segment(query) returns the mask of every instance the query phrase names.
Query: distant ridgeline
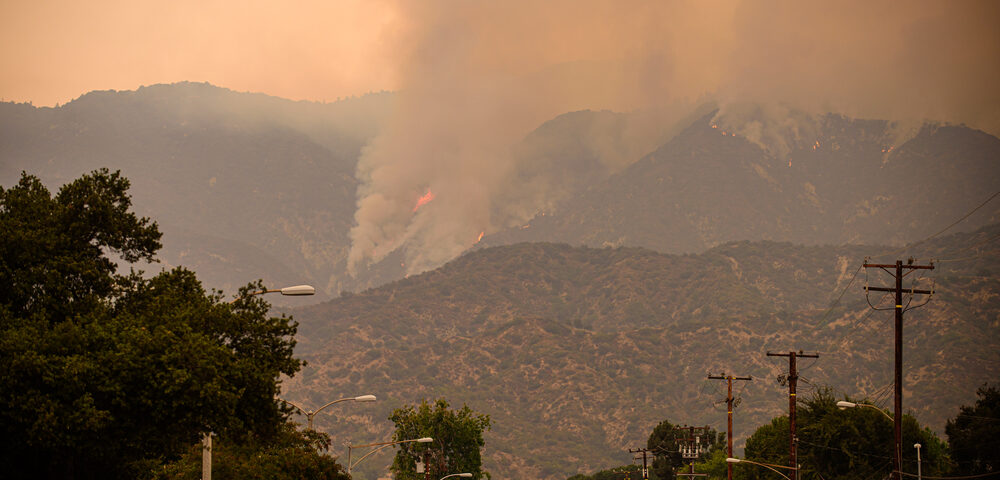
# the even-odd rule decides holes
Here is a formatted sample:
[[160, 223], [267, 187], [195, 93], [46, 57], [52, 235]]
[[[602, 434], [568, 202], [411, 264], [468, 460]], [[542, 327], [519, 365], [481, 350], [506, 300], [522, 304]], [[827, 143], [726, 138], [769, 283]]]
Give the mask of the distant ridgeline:
[[[857, 243], [902, 245], [933, 234], [1000, 188], [1000, 139], [961, 126], [926, 126], [902, 145], [892, 125], [884, 121], [850, 119], [833, 115], [809, 118], [810, 128], [789, 137], [785, 151], [773, 154], [757, 141], [713, 123], [713, 114], [704, 109], [678, 125], [664, 125], [661, 133], [639, 143], [628, 134], [640, 117], [624, 113], [584, 111], [563, 114], [541, 125], [513, 147], [518, 185], [546, 185], [534, 218], [510, 230], [488, 232], [477, 247], [543, 241], [575, 245], [643, 247], [666, 253], [699, 253], [729, 241], [750, 240], [789, 241], [805, 245]], [[122, 91], [92, 92], [58, 108], [38, 108], [25, 104], [0, 103], [0, 185], [11, 185], [24, 169], [54, 187], [101, 166], [120, 171], [131, 180], [136, 210], [158, 220], [165, 234], [161, 257], [165, 266], [184, 265], [195, 270], [207, 285], [230, 291], [261, 276], [269, 284], [314, 284], [321, 299], [376, 286], [403, 277], [408, 244], [353, 277], [347, 274], [347, 257], [357, 201], [356, 167], [363, 148], [381, 129], [392, 110], [392, 94], [381, 93], [329, 103], [295, 102], [259, 94], [240, 93], [206, 84], [180, 83]], [[957, 227], [968, 231], [1000, 220], [1000, 204], [991, 203]], [[515, 186], [490, 200], [496, 204], [529, 198]], [[471, 240], [483, 229], [469, 225]], [[578, 318], [581, 325], [596, 322], [597, 318]], [[645, 313], [636, 305], [631, 312], [640, 317]]]

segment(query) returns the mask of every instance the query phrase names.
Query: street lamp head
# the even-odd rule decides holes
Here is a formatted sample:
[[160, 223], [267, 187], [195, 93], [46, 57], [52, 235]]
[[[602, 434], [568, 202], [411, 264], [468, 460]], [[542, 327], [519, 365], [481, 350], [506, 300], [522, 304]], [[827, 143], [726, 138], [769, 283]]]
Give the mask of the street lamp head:
[[423, 437], [416, 440], [419, 443], [428, 443], [433, 442], [433, 438], [429, 437]]
[[838, 401], [836, 405], [837, 405], [838, 408], [842, 410], [848, 408], [853, 408], [857, 407], [858, 404], [852, 402], [844, 401]]
[[920, 449], [922, 445], [919, 443], [915, 443], [914, 445], [914, 449], [915, 448], [919, 450]]
[[729, 463], [740, 463], [741, 461], [741, 459], [730, 457], [728, 458], [726, 458], [726, 462]]
[[358, 402], [371, 402], [376, 401], [376, 396], [374, 395], [364, 395], [356, 397], [353, 399]]
[[294, 296], [315, 295], [315, 287], [308, 285], [298, 285], [296, 286], [285, 287], [280, 289], [280, 293], [283, 295]]

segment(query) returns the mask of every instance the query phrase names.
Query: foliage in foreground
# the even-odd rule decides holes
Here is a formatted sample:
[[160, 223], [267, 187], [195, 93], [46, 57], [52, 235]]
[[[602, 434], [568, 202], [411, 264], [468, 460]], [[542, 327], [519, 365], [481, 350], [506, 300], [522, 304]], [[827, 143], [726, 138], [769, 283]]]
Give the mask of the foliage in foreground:
[[974, 406], [962, 406], [956, 417], [948, 421], [945, 429], [949, 442], [951, 455], [956, 467], [956, 473], [962, 475], [971, 475], [1000, 472], [1000, 389], [995, 385], [984, 385], [977, 390], [978, 398]]
[[[704, 462], [725, 449], [725, 436], [710, 428], [706, 430], [693, 430], [686, 426], [673, 425], [669, 420], [662, 420], [653, 430], [647, 439], [648, 459], [648, 475], [650, 480], [671, 480], [677, 478], [677, 473], [691, 464], [691, 459], [684, 458], [680, 450], [681, 445], [686, 444], [685, 439], [693, 435], [698, 438], [698, 444], [704, 447], [694, 462]], [[605, 480], [642, 479], [642, 468], [640, 463], [599, 471], [590, 475], [578, 474], [572, 476], [567, 480]]]
[[459, 473], [471, 473], [475, 479], [490, 478], [490, 474], [482, 469], [481, 450], [484, 446], [483, 432], [491, 428], [492, 423], [488, 415], [477, 413], [464, 404], [460, 410], [452, 410], [447, 400], [439, 399], [432, 405], [425, 400], [418, 406], [407, 406], [394, 410], [389, 418], [396, 426], [392, 441], [400, 441], [428, 437], [434, 438], [432, 443], [405, 443], [400, 445], [391, 468], [395, 478], [401, 480], [422, 480], [425, 474], [416, 474], [416, 462], [424, 462], [431, 473], [430, 478], [441, 478], [447, 475]]
[[[180, 267], [147, 279], [136, 273], [120, 275], [110, 253], [127, 262], [152, 261], [160, 245], [157, 224], [132, 213], [128, 179], [101, 169], [67, 184], [53, 197], [37, 178], [24, 174], [17, 185], [0, 191], [0, 469], [6, 478], [145, 478], [199, 442], [202, 432], [213, 431], [236, 442], [252, 442], [280, 435], [288, 412], [275, 399], [280, 375], [293, 375], [301, 366], [292, 356], [296, 326], [289, 318], [268, 318], [268, 305], [258, 297], [246, 297], [230, 305], [218, 293], [206, 293], [193, 273]], [[242, 296], [262, 287], [259, 283], [243, 289]]]
[[[798, 445], [798, 462], [801, 466], [800, 478], [822, 480], [885, 477], [892, 469], [893, 421], [873, 408], [851, 408], [841, 411], [836, 405], [837, 400], [829, 390], [820, 389], [809, 399], [799, 403], [797, 427]], [[916, 474], [917, 469], [914, 443], [921, 443], [922, 473], [931, 476], [947, 473], [949, 466], [947, 447], [929, 428], [922, 428], [911, 415], [903, 415], [903, 472]], [[760, 427], [746, 442], [745, 458], [756, 462], [788, 466], [788, 417], [782, 416], [776, 418], [769, 424]], [[740, 478], [751, 480], [781, 478], [764, 468], [737, 465], [733, 472], [739, 471]]]
[[[223, 480], [231, 479], [262, 480], [350, 480], [349, 476], [333, 457], [324, 454], [329, 448], [329, 437], [325, 434], [313, 431], [299, 431], [293, 423], [284, 423], [278, 434], [266, 439], [258, 437], [245, 438], [237, 444], [226, 438], [213, 438], [212, 463], [214, 479]], [[202, 471], [202, 445], [194, 445], [177, 461], [166, 466], [153, 477], [157, 480], [200, 480]]]

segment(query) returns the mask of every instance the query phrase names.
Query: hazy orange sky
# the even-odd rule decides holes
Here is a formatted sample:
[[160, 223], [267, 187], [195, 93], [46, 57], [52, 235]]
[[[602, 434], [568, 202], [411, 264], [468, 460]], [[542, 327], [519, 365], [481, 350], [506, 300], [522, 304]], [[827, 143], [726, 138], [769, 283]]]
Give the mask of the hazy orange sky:
[[0, 97], [7, 101], [30, 101], [39, 106], [66, 102], [92, 90], [132, 90], [142, 85], [183, 81], [203, 81], [240, 91], [255, 91], [292, 99], [327, 100], [395, 87], [393, 65], [383, 59], [386, 33], [391, 33], [395, 16], [390, 5], [377, 0], [297, 1], [282, 2], [251, 0], [246, 1], [192, 0], [151, 1], [143, 0], [99, 0], [77, 1], [38, 0], [27, 2], [3, 1], [0, 5], [0, 60], [4, 69], [0, 81]]
[[[518, 170], [508, 147], [543, 122], [565, 112], [584, 109], [641, 110], [655, 115], [636, 135], [651, 140], [698, 105], [711, 100], [718, 108], [718, 122], [780, 157], [789, 134], [797, 135], [789, 111], [891, 120], [901, 139], [924, 121], [962, 123], [1000, 136], [1000, 0], [869, 0], [808, 1], [796, 0], [292, 0], [288, 1], [172, 0], [5, 1], [0, 1], [0, 99], [44, 106], [63, 104], [91, 90], [133, 90], [143, 85], [192, 81], [297, 100], [325, 101], [382, 90], [396, 91], [392, 114], [358, 160], [359, 197], [350, 263], [361, 264], [408, 244], [407, 266], [414, 272], [442, 264], [487, 232], [528, 219], [551, 194], [552, 184], [514, 195], [526, 205], [507, 201], [498, 215], [495, 199], [507, 197]], [[431, 189], [440, 200], [413, 213], [413, 201]], [[761, 119], [748, 115], [757, 105], [763, 106]]]
[[1000, 1], [886, 1], [796, 2], [694, 1], [501, 1], [295, 0], [290, 2], [211, 0], [117, 0], [0, 2], [0, 99], [40, 105], [64, 103], [92, 90], [132, 90], [142, 85], [200, 80], [239, 91], [261, 92], [285, 98], [325, 101], [372, 91], [408, 89], [447, 77], [455, 84], [497, 79], [508, 84], [515, 76], [527, 95], [557, 93], [566, 108], [635, 108], [713, 93], [727, 99], [786, 102], [858, 115], [896, 117], [897, 111], [939, 120], [962, 121], [994, 131], [1000, 124], [1000, 28]]

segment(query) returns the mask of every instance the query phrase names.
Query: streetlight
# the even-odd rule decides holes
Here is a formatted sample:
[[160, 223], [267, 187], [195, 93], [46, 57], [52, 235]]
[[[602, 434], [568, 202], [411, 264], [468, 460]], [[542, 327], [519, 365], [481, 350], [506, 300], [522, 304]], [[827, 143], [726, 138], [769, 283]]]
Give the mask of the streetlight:
[[291, 286], [278, 289], [265, 289], [260, 291], [252, 292], [234, 299], [229, 303], [234, 303], [239, 300], [250, 296], [259, 295], [270, 293], [279, 293], [286, 296], [307, 296], [315, 294], [315, 287], [308, 285], [297, 285], [295, 286]]
[[458, 477], [467, 478], [473, 477], [473, 473], [459, 473], [457, 474], [451, 474], [441, 478], [440, 480], [444, 480], [448, 478], [454, 477]]
[[[375, 453], [389, 446], [412, 442], [423, 443], [429, 443], [433, 441], [433, 438], [429, 437], [422, 437], [422, 438], [399, 441], [374, 443], [363, 445], [348, 445], [348, 474], [350, 475], [354, 466], [358, 465], [360, 463], [366, 458]], [[357, 460], [358, 461], [352, 463], [351, 458], [353, 449], [360, 448], [366, 448], [369, 447], [376, 447]]]
[[921, 456], [920, 454], [921, 450], [921, 445], [920, 443], [916, 443], [915, 442], [914, 447], [916, 449], [917, 457], [917, 468], [918, 466], [917, 474], [918, 480], [922, 480], [921, 467]]
[[[237, 297], [229, 303], [232, 304], [239, 300], [250, 296], [271, 293], [280, 293], [287, 296], [306, 296], [315, 294], [315, 288], [309, 285], [298, 285], [275, 289], [265, 289], [260, 291], [252, 292]], [[211, 470], [212, 433], [205, 433], [202, 440], [203, 446], [202, 480], [211, 480]]]
[[866, 407], [874, 409], [880, 412], [884, 416], [893, 422], [893, 417], [889, 416], [886, 412], [879, 407], [874, 405], [863, 403], [858, 403], [846, 401], [838, 401], [836, 405], [839, 409], [843, 410], [847, 408], [851, 408]]
[[769, 469], [780, 475], [786, 479], [790, 480], [789, 477], [780, 472], [775, 468], [782, 468], [790, 470], [797, 470], [797, 468], [779, 465], [768, 464], [756, 462], [744, 459], [730, 457], [725, 459], [727, 463], [747, 463], [756, 465], [764, 467]]
[[[838, 401], [836, 405], [842, 410], [849, 408], [868, 407], [876, 410], [895, 424], [896, 424], [896, 420], [894, 417], [890, 416], [881, 408], [874, 405], [863, 403], [858, 403], [846, 401]], [[902, 450], [900, 437], [894, 437], [894, 464], [898, 466], [902, 466]], [[896, 468], [901, 469], [901, 467], [897, 467]]]
[[283, 401], [293, 406], [301, 413], [307, 416], [307, 430], [313, 430], [313, 420], [316, 414], [317, 414], [324, 409], [334, 404], [346, 401], [369, 402], [375, 401], [376, 397], [373, 395], [363, 395], [361, 396], [344, 398], [332, 401], [320, 407], [314, 411], [304, 409], [292, 402], [283, 399]]

